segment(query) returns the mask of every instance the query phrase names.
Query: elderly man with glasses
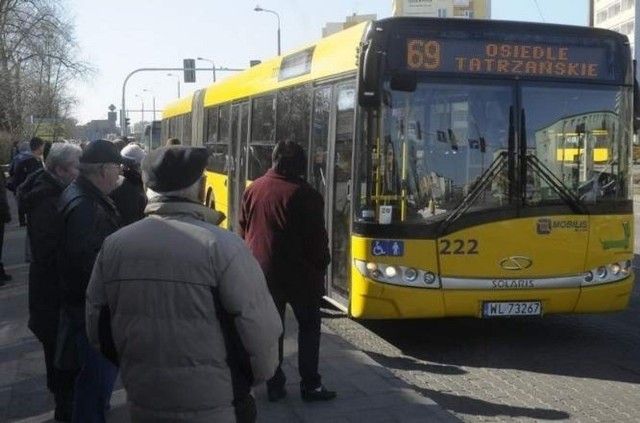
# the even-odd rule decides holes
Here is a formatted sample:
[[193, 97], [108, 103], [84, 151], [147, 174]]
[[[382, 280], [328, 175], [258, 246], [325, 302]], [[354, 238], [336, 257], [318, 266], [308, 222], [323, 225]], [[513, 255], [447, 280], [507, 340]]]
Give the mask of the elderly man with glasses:
[[105, 422], [105, 416], [117, 374], [117, 367], [89, 346], [85, 326], [85, 294], [95, 260], [105, 238], [121, 227], [121, 219], [116, 207], [108, 195], [115, 188], [121, 173], [122, 157], [117, 147], [109, 141], [99, 140], [90, 143], [84, 150], [80, 158], [79, 177], [65, 189], [57, 203], [64, 222], [64, 228], [59, 260], [63, 293], [63, 311], [61, 315], [58, 337], [59, 346], [55, 364], [65, 370], [79, 370], [74, 389], [73, 422]]

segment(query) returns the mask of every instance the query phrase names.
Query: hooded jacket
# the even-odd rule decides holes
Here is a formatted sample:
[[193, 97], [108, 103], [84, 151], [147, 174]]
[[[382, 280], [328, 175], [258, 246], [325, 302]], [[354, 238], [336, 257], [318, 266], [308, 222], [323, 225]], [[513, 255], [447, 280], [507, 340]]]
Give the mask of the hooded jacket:
[[87, 329], [90, 343], [103, 352], [110, 342], [104, 323], [105, 314], [110, 315], [110, 329], [119, 360], [122, 380], [127, 391], [132, 420], [138, 422], [234, 422], [232, 374], [227, 358], [235, 353], [229, 351], [220, 317], [223, 308], [232, 320], [232, 324], [249, 358], [252, 382], [256, 384], [272, 376], [278, 364], [277, 346], [282, 327], [279, 316], [268, 290], [261, 269], [239, 237], [215, 225], [222, 219], [220, 214], [200, 204], [177, 198], [161, 198], [150, 202], [145, 211], [148, 217], [125, 227], [107, 238], [97, 259], [87, 291]]

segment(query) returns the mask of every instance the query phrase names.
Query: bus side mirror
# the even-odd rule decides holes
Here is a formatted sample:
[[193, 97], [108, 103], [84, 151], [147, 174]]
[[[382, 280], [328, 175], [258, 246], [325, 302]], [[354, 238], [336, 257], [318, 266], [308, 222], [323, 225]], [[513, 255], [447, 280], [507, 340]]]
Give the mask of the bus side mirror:
[[361, 107], [374, 107], [378, 105], [380, 94], [380, 85], [379, 81], [380, 65], [378, 46], [376, 39], [376, 29], [374, 24], [370, 24], [361, 44], [360, 45], [358, 61], [359, 68], [358, 79], [358, 102]]

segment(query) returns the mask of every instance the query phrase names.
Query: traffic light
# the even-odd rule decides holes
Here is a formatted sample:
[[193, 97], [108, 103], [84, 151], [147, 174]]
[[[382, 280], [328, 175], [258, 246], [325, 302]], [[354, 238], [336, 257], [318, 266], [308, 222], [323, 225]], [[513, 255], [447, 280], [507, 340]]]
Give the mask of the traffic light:
[[183, 64], [184, 82], [187, 83], [192, 83], [196, 82], [196, 75], [195, 68], [196, 70], [195, 63], [195, 59], [183, 59]]
[[130, 126], [130, 118], [126, 117], [128, 118], [125, 118], [125, 126], [128, 127]]

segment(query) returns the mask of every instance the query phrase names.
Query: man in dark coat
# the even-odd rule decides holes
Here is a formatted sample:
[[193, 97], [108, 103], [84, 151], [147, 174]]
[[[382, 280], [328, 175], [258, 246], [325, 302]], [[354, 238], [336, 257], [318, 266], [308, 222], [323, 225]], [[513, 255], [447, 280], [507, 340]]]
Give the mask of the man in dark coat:
[[[286, 303], [290, 304], [299, 326], [298, 345], [298, 363], [301, 380], [300, 387], [302, 399], [308, 401], [333, 399], [337, 394], [324, 388], [318, 370], [320, 334], [321, 326], [320, 305], [324, 289], [324, 275], [330, 260], [328, 237], [324, 224], [323, 212], [324, 208], [321, 195], [302, 179], [306, 168], [306, 160], [303, 149], [296, 143], [288, 141], [277, 143], [272, 155], [272, 168], [263, 176], [254, 181], [244, 192], [239, 223], [239, 231], [263, 269], [269, 288], [284, 325]], [[283, 334], [280, 338], [279, 351], [280, 365], [275, 374], [267, 383], [269, 401], [276, 401], [286, 395], [285, 386], [286, 378], [282, 370], [283, 348]]]
[[27, 231], [32, 255], [29, 271], [29, 328], [43, 345], [47, 376], [47, 387], [54, 395], [56, 405], [54, 417], [59, 421], [71, 421], [73, 383], [76, 372], [66, 372], [55, 368], [54, 361], [61, 302], [61, 290], [56, 258], [62, 235], [62, 219], [57, 209], [57, 202], [63, 190], [77, 177], [81, 150], [78, 146], [71, 144], [57, 143], [52, 146], [45, 163], [45, 168], [32, 173], [20, 187], [18, 193], [18, 198], [27, 215]]
[[[33, 137], [29, 142], [29, 150], [22, 152], [14, 158], [10, 168], [11, 184], [16, 192], [19, 187], [27, 178], [31, 174], [43, 166], [41, 158], [43, 153], [45, 144], [43, 140], [37, 137]], [[26, 214], [21, 205], [18, 201], [18, 214], [20, 226], [26, 226]]]
[[58, 209], [64, 220], [62, 243], [58, 260], [63, 289], [63, 317], [61, 317], [61, 333], [67, 334], [73, 342], [57, 341], [72, 347], [56, 357], [57, 363], [62, 367], [72, 366], [68, 363], [76, 356], [79, 360], [80, 370], [74, 386], [73, 422], [105, 422], [105, 413], [108, 408], [111, 395], [117, 374], [117, 367], [88, 345], [85, 323], [85, 294], [95, 260], [105, 238], [116, 231], [120, 226], [120, 217], [114, 204], [108, 195], [115, 187], [121, 172], [122, 157], [117, 147], [109, 141], [98, 140], [90, 143], [84, 150], [80, 158], [80, 170], [78, 178], [65, 189], [58, 202]]
[[140, 164], [145, 155], [144, 150], [138, 145], [134, 143], [130, 143], [122, 149], [120, 153], [124, 160], [123, 169], [123, 174], [119, 180], [117, 186], [110, 194], [111, 199], [113, 200], [121, 216], [122, 222], [122, 227], [144, 218], [144, 210], [147, 204], [147, 199], [143, 185]]
[[7, 193], [4, 171], [0, 170], [0, 286], [2, 286], [13, 278], [5, 272], [2, 260], [4, 240], [5, 225], [11, 221], [11, 212], [7, 197]]

